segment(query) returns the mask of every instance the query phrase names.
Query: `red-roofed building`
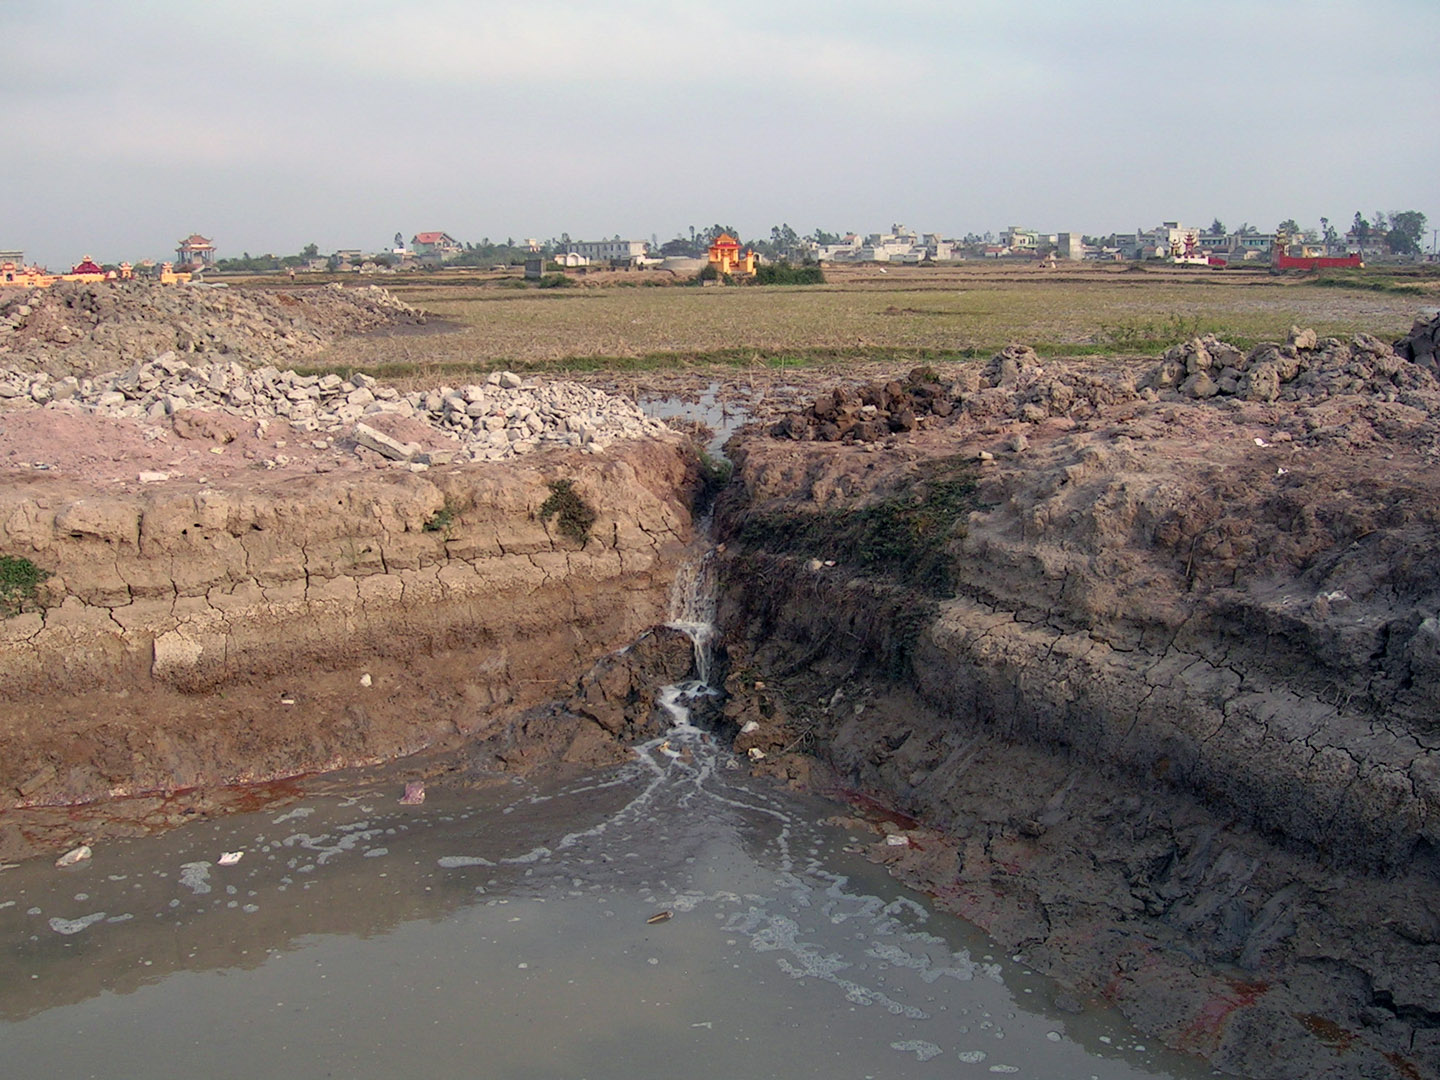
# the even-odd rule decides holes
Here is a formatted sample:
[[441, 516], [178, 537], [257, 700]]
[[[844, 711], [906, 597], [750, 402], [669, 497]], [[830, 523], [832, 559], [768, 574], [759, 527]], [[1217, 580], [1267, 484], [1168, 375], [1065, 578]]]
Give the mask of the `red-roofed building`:
[[94, 262], [91, 256], [85, 254], [80, 262], [73, 266], [70, 273], [74, 275], [91, 275], [95, 274], [104, 275], [105, 271], [102, 267]]
[[185, 239], [178, 242], [176, 264], [183, 269], [187, 267], [203, 270], [213, 266], [215, 259], [215, 248], [211, 240], [199, 234], [192, 234]]
[[462, 245], [447, 233], [436, 231], [418, 233], [412, 238], [411, 246], [417, 256], [443, 257], [458, 254], [463, 251]]
[[735, 275], [751, 276], [755, 274], [756, 257], [752, 250], [746, 249], [742, 254], [738, 241], [727, 233], [721, 233], [710, 246], [708, 254], [709, 261], [721, 275]]

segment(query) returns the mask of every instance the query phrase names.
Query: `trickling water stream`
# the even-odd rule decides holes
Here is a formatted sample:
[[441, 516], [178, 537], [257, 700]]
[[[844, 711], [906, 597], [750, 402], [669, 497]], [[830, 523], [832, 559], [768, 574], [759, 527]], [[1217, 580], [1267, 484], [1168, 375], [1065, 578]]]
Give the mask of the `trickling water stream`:
[[513, 780], [478, 791], [434, 781], [423, 806], [398, 806], [394, 782], [358, 774], [336, 777], [295, 805], [102, 846], [91, 861], [64, 872], [39, 859], [0, 873], [0, 1043], [7, 1076], [81, 1076], [626, 1077], [943, 1077], [998, 1074], [1058, 1078], [1209, 1075], [1199, 1065], [1156, 1051], [1105, 1012], [1070, 1014], [1055, 1008], [1056, 988], [853, 853], [851, 837], [824, 822], [835, 806], [792, 796], [745, 775], [710, 735], [691, 724], [684, 705], [705, 687], [713, 595], [704, 558], [678, 586], [675, 624], [693, 633], [701, 679], [663, 692], [675, 726], [636, 749], [633, 762], [555, 787]]

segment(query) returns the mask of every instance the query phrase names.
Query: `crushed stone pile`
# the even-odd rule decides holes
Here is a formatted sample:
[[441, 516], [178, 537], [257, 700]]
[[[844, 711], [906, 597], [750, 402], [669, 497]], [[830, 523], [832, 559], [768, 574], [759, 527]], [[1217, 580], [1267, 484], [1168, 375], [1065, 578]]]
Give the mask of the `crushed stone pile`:
[[26, 372], [45, 372], [53, 377], [92, 376], [168, 352], [244, 362], [249, 365], [293, 364], [298, 357], [315, 353], [340, 336], [400, 324], [424, 324], [425, 314], [378, 286], [343, 287], [338, 284], [282, 291], [130, 282], [94, 284], [61, 282], [47, 289], [0, 289], [0, 364]]
[[[366, 375], [302, 375], [268, 366], [251, 370], [232, 360], [195, 365], [170, 352], [123, 372], [93, 379], [0, 368], [0, 405], [67, 409], [150, 423], [183, 420], [187, 413], [214, 411], [261, 421], [285, 419], [295, 431], [351, 440], [395, 461], [428, 463], [498, 460], [548, 448], [571, 447], [591, 452], [604, 450], [618, 440], [663, 435], [672, 430], [661, 421], [646, 416], [632, 401], [572, 382], [530, 382], [511, 372], [492, 372], [484, 383], [401, 394]], [[455, 451], [440, 455], [392, 437], [374, 426], [378, 416], [393, 416], [430, 425], [454, 441]]]

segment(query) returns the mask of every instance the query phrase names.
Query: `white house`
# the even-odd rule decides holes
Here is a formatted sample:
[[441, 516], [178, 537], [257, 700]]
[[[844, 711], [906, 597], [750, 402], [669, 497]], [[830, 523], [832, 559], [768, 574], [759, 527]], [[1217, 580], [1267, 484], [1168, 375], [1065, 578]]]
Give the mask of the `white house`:
[[588, 242], [575, 242], [568, 245], [568, 250], [588, 259], [591, 263], [606, 262], [619, 262], [634, 263], [647, 253], [648, 245], [645, 241], [617, 239]]

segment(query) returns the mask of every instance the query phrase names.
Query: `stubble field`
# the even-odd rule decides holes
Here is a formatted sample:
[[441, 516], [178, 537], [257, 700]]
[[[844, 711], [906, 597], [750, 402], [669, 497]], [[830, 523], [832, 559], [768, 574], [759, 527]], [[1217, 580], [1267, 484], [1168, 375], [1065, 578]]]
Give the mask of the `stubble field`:
[[1011, 342], [1021, 342], [1048, 356], [1152, 355], [1178, 340], [1209, 332], [1240, 345], [1283, 338], [1291, 325], [1314, 328], [1320, 335], [1365, 332], [1389, 340], [1403, 334], [1422, 310], [1433, 310], [1440, 297], [1434, 278], [1396, 289], [1334, 287], [1257, 272], [1162, 270], [963, 267], [937, 269], [869, 266], [828, 270], [827, 285], [806, 287], [626, 287], [622, 284], [540, 290], [510, 279], [383, 278], [385, 287], [443, 320], [422, 332], [352, 338], [339, 342], [306, 366], [357, 368], [388, 377], [421, 377], [501, 368], [611, 371], [722, 367], [782, 367], [855, 361], [947, 361], [987, 355]]

